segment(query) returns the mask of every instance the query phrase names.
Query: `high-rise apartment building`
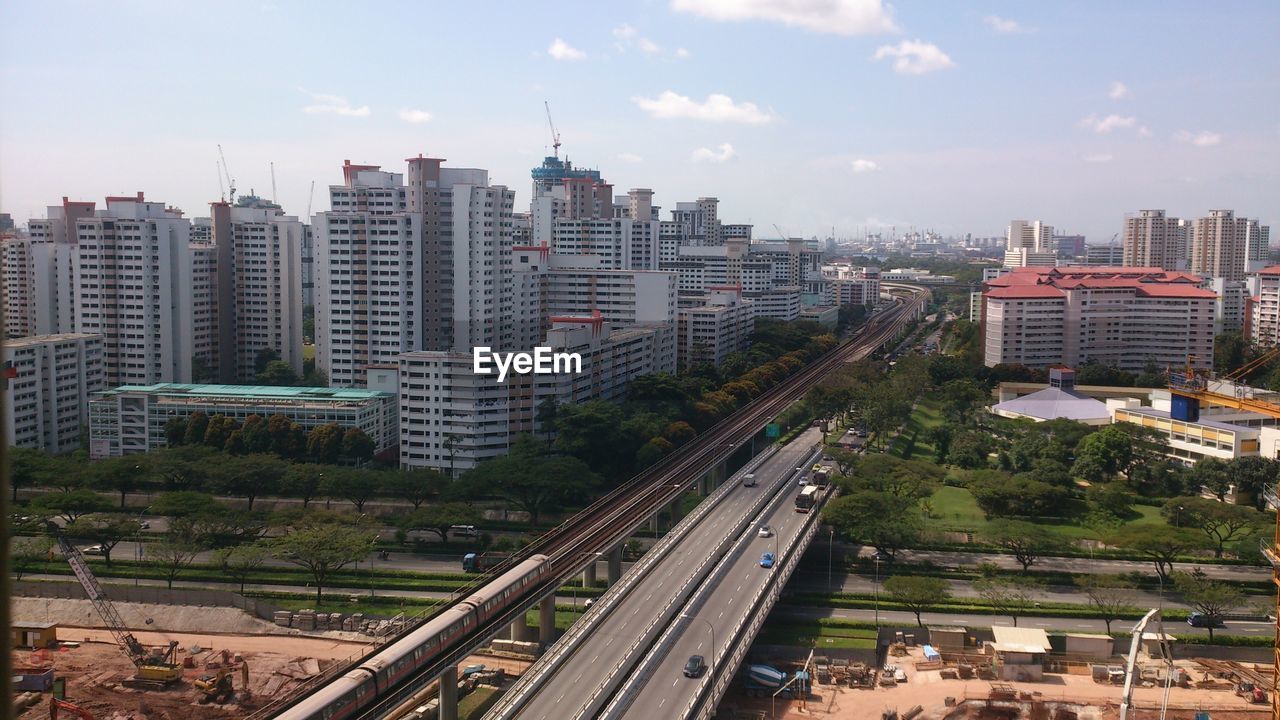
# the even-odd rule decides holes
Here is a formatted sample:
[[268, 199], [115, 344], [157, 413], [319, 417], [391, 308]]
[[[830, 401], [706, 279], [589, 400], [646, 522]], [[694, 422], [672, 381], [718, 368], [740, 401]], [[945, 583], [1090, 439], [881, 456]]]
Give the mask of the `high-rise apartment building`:
[[34, 311], [31, 297], [34, 283], [31, 241], [27, 236], [10, 235], [0, 237], [0, 279], [3, 283], [0, 300], [3, 304], [5, 335], [12, 338], [35, 334]]
[[1230, 280], [1243, 280], [1246, 274], [1265, 265], [1269, 250], [1269, 227], [1260, 225], [1258, 221], [1236, 216], [1233, 210], [1211, 210], [1208, 216], [1197, 218], [1193, 221], [1190, 240], [1189, 259], [1191, 272], [1210, 277], [1221, 277]]
[[718, 199], [714, 197], [701, 197], [693, 202], [678, 202], [676, 209], [672, 211], [672, 220], [683, 225], [686, 242], [691, 245], [704, 246], [717, 246], [723, 244], [723, 239], [720, 222], [718, 218]]
[[1134, 214], [1126, 215], [1122, 243], [1123, 265], [1130, 267], [1156, 267], [1171, 271], [1186, 270], [1188, 252], [1186, 228], [1179, 219], [1167, 216], [1164, 210], [1141, 210]]
[[88, 426], [89, 394], [103, 389], [102, 337], [94, 334], [61, 334], [24, 337], [5, 340], [3, 346], [5, 378], [0, 380], [5, 417], [6, 441], [9, 446], [34, 448], [57, 454], [81, 448], [81, 439]]
[[1280, 266], [1270, 266], [1259, 271], [1256, 276], [1257, 291], [1248, 304], [1249, 310], [1248, 337], [1254, 343], [1263, 347], [1275, 347], [1280, 344]]
[[1041, 221], [1012, 220], [1007, 228], [1006, 243], [1006, 250], [1024, 249], [1041, 253], [1053, 252], [1053, 226], [1045, 224]]
[[1156, 268], [1114, 268], [1060, 267], [1019, 269], [987, 282], [983, 298], [982, 318], [985, 365], [1020, 364], [1033, 367], [1076, 366], [1094, 361], [1137, 373], [1152, 361], [1159, 366], [1191, 364], [1195, 367], [1211, 367], [1213, 359], [1215, 294], [1200, 287], [1200, 277]]
[[742, 298], [741, 291], [735, 287], [719, 289], [714, 287], [704, 303], [680, 309], [678, 318], [679, 360], [682, 367], [689, 367], [700, 364], [719, 366], [729, 354], [747, 349], [755, 322], [755, 312], [752, 301]]

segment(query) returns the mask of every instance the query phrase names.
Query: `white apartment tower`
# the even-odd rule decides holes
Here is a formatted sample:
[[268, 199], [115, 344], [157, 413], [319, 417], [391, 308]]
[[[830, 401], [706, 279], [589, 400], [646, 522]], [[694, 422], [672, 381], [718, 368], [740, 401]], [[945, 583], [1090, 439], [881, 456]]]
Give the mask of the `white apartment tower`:
[[1188, 251], [1186, 234], [1183, 224], [1176, 218], [1166, 216], [1165, 210], [1141, 210], [1135, 214], [1126, 215], [1122, 245], [1123, 266], [1159, 268], [1172, 271], [1186, 269]]
[[688, 243], [693, 245], [712, 246], [722, 245], [723, 240], [720, 222], [718, 218], [718, 199], [714, 197], [700, 197], [694, 202], [678, 202], [676, 209], [672, 211], [672, 220], [683, 225]]
[[31, 242], [29, 237], [10, 235], [0, 237], [0, 277], [3, 283], [0, 300], [3, 304], [5, 336], [13, 338], [35, 334], [34, 311], [32, 303], [32, 292], [34, 281]]
[[1053, 252], [1053, 227], [1038, 220], [1031, 222], [1024, 220], [1012, 220], [1007, 230], [1006, 250], [1013, 250], [1024, 249], [1036, 252]]
[[1208, 216], [1194, 219], [1191, 232], [1189, 256], [1191, 272], [1210, 277], [1221, 277], [1230, 280], [1242, 280], [1251, 270], [1259, 268], [1265, 263], [1268, 251], [1269, 227], [1260, 225], [1258, 221], [1236, 216], [1233, 210], [1211, 210]]
[[0, 383], [5, 418], [6, 442], [9, 446], [36, 448], [55, 454], [80, 449], [82, 434], [88, 425], [88, 403], [90, 394], [103, 389], [102, 337], [94, 334], [62, 334], [24, 337], [4, 341], [4, 359], [5, 377]]

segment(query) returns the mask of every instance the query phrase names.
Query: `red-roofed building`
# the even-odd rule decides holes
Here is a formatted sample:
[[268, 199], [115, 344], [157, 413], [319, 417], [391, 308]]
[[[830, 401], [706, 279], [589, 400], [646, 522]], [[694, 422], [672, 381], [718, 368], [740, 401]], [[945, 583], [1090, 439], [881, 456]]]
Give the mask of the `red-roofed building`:
[[[985, 365], [1021, 364], [1033, 367], [1078, 366], [1094, 361], [1132, 371], [1140, 371], [1151, 361], [1160, 366], [1186, 364], [1190, 355], [1193, 366], [1208, 367], [1212, 364], [1216, 293], [1201, 287], [1200, 278], [1181, 271], [1171, 271], [1156, 267], [1062, 267], [1021, 267], [985, 283], [981, 309]], [[1280, 290], [1280, 273], [1276, 273], [1276, 287]]]

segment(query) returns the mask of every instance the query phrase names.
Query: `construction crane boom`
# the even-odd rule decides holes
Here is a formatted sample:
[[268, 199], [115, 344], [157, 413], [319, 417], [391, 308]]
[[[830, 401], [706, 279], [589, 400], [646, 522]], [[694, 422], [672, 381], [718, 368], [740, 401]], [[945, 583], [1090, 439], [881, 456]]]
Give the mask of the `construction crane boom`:
[[272, 187], [272, 203], [278, 204], [277, 195], [276, 181], [274, 168], [274, 164], [273, 160], [270, 164], [270, 168]]
[[235, 182], [229, 172], [222, 146], [219, 144], [217, 145], [223, 173], [224, 172], [229, 190], [227, 201], [234, 204], [236, 191]]
[[[1119, 720], [1129, 720], [1129, 714], [1131, 709], [1132, 693], [1138, 652], [1141, 646], [1143, 634], [1150, 623], [1154, 621], [1159, 624], [1161, 620], [1161, 612], [1159, 608], [1154, 608], [1147, 612], [1139, 622], [1134, 627], [1130, 650], [1127, 659], [1125, 670], [1125, 679], [1119, 712]], [[1164, 648], [1166, 643], [1161, 627], [1159, 641], [1161, 648], [1161, 653], [1167, 663], [1170, 659]]]
[[315, 181], [312, 179], [310, 186], [309, 197], [306, 216], [307, 220], [311, 218], [312, 202], [313, 202], [314, 194]]
[[547, 117], [553, 141], [553, 146], [554, 156], [558, 159], [558, 151], [561, 144], [560, 139], [560, 135], [555, 127], [549, 107], [549, 102], [544, 100], [544, 106], [546, 110]]
[[783, 241], [785, 241], [788, 239], [788, 235], [782, 230], [782, 228], [775, 223], [773, 226], [780, 236]]

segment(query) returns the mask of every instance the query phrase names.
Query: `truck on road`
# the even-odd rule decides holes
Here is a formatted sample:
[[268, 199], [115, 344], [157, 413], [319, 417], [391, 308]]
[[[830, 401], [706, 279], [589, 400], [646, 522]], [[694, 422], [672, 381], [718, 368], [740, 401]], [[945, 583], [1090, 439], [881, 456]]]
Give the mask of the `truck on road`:
[[473, 553], [464, 554], [462, 561], [462, 567], [464, 572], [473, 573], [483, 573], [502, 563], [510, 557], [510, 553], [500, 552]]

